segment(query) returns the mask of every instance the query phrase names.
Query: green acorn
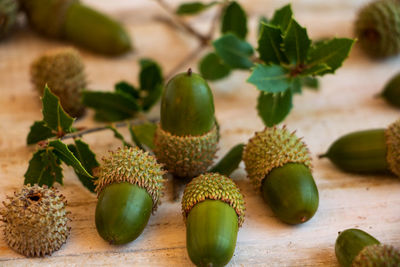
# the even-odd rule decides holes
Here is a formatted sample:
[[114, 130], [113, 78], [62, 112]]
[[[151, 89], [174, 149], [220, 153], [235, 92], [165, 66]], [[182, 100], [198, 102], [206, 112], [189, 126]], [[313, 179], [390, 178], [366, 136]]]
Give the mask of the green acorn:
[[119, 55], [131, 50], [131, 46], [130, 37], [121, 24], [106, 15], [95, 10], [83, 4], [77, 0], [20, 0], [22, 7], [26, 13], [31, 26], [38, 32], [46, 36], [59, 39], [64, 39], [98, 53], [110, 55]]
[[348, 134], [340, 138], [333, 143], [325, 154], [321, 155], [320, 158], [328, 157], [336, 166], [345, 171], [352, 172], [366, 172], [364, 173], [386, 172], [389, 170], [396, 175], [400, 177], [400, 119], [392, 124], [386, 129], [378, 129], [359, 131]]
[[214, 114], [214, 106], [212, 93], [207, 83], [199, 74], [192, 73], [190, 68], [188, 72], [179, 74], [172, 78], [165, 87], [161, 101], [161, 121], [155, 133], [155, 147], [154, 152], [159, 162], [163, 163], [169, 172], [178, 177], [184, 177], [191, 178], [205, 172], [212, 163], [216, 153], [219, 136]]
[[227, 177], [216, 173], [206, 173], [195, 178], [186, 186], [182, 200], [182, 209], [187, 228], [186, 235], [187, 251], [192, 262], [197, 266], [224, 266], [229, 262], [233, 255], [235, 249], [238, 229], [244, 223], [244, 214], [245, 210], [243, 197], [235, 183]]
[[347, 229], [339, 234], [335, 246], [335, 251], [339, 264], [343, 267], [373, 267], [375, 266], [396, 267], [400, 266], [400, 251], [391, 246], [382, 244], [372, 236], [362, 230], [354, 229]]
[[84, 114], [85, 108], [81, 101], [82, 90], [86, 88], [86, 77], [84, 71], [84, 65], [81, 56], [75, 49], [69, 48], [63, 48], [50, 51], [34, 60], [30, 67], [31, 81], [41, 96], [46, 83], [50, 87], [53, 93], [59, 97], [61, 104], [65, 111], [73, 117], [80, 117]]
[[163, 185], [163, 176], [164, 172], [154, 157], [143, 151], [137, 148], [126, 148], [128, 147], [110, 153], [108, 157], [103, 159], [103, 163], [97, 171], [96, 191], [98, 195], [98, 202], [96, 208], [95, 217], [96, 227], [98, 232], [102, 238], [112, 244], [124, 244], [133, 241], [141, 234], [148, 222], [150, 216], [158, 207], [164, 186]]
[[0, 40], [7, 36], [15, 25], [19, 6], [17, 0], [0, 0]]
[[371, 3], [362, 8], [355, 23], [355, 31], [362, 49], [370, 56], [376, 58], [382, 58], [397, 55], [400, 51], [400, 2], [396, 0], [379, 0]]
[[311, 160], [308, 149], [305, 144], [285, 127], [281, 128], [266, 128], [264, 131], [255, 133], [255, 136], [250, 139], [243, 152], [243, 159], [248, 176], [255, 186], [257, 190], [261, 189], [264, 199], [269, 205], [277, 217], [284, 222], [290, 224], [296, 224], [303, 223], [310, 219], [315, 213], [318, 207], [319, 201], [318, 191], [311, 172]]
[[385, 85], [384, 89], [380, 95], [381, 96], [390, 104], [397, 107], [400, 107], [400, 73], [398, 73]]
[[64, 196], [59, 193], [57, 189], [53, 188], [49, 188], [45, 185], [41, 187], [37, 185], [32, 186], [29, 184], [23, 186], [19, 192], [15, 192], [13, 197], [7, 196], [8, 203], [3, 202], [4, 206], [0, 211], [1, 219], [4, 223], [3, 227], [4, 235], [7, 244], [15, 251], [28, 257], [42, 257], [46, 255], [50, 255], [55, 251], [59, 250], [69, 236], [70, 229], [67, 225], [68, 220], [66, 208], [66, 201]]

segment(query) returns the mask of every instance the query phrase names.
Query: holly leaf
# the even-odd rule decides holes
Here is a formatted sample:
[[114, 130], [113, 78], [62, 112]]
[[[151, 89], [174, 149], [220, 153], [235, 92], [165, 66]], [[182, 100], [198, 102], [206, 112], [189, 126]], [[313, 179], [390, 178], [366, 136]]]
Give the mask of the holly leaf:
[[46, 85], [44, 89], [44, 93], [42, 99], [42, 103], [43, 107], [42, 111], [43, 115], [43, 120], [47, 127], [51, 129], [57, 133], [57, 136], [62, 136], [66, 133], [72, 132], [72, 126], [74, 119], [67, 114], [63, 109], [61, 105], [58, 97], [51, 92], [47, 85]]
[[33, 125], [30, 127], [30, 131], [27, 137], [27, 143], [28, 145], [37, 143], [37, 142], [56, 136], [56, 134], [48, 127], [46, 125], [44, 121], [35, 121]]
[[298, 77], [294, 77], [296, 78], [292, 78], [290, 86], [290, 88], [293, 94], [301, 94], [302, 92], [302, 82], [300, 78]]
[[260, 93], [258, 100], [257, 108], [259, 116], [261, 117], [263, 121], [266, 126], [271, 127], [283, 121], [285, 117], [289, 114], [292, 107], [292, 91], [290, 90], [285, 91], [287, 92], [275, 93], [276, 94], [261, 92]]
[[250, 58], [253, 54], [253, 49], [251, 45], [247, 42], [240, 39], [236, 36], [230, 33], [229, 33], [222, 36], [218, 39], [213, 42], [214, 47], [218, 56], [222, 59], [224, 63], [232, 68], [241, 69], [249, 69], [254, 65]]
[[271, 63], [275, 64], [279, 64], [287, 61], [282, 51], [282, 46], [283, 42], [281, 29], [273, 25], [269, 24], [262, 24], [261, 31], [258, 41], [258, 50], [261, 60], [268, 64]]
[[264, 16], [260, 16], [262, 17], [259, 17], [258, 26], [258, 31], [257, 29], [258, 36], [260, 36], [263, 24], [268, 24], [269, 22], [268, 18]]
[[34, 153], [32, 158], [29, 162], [29, 166], [28, 169], [24, 175], [25, 179], [23, 184], [29, 184], [33, 185], [35, 184], [42, 185], [46, 185], [50, 187], [56, 182], [63, 184], [63, 176], [62, 172], [61, 163], [57, 156], [50, 150], [46, 149], [42, 149]]
[[312, 76], [319, 75], [325, 73], [331, 69], [327, 64], [323, 63], [321, 64], [315, 65], [307, 68], [298, 75], [305, 76]]
[[209, 8], [218, 3], [217, 1], [214, 1], [207, 4], [205, 4], [201, 2], [196, 2], [184, 3], [179, 6], [176, 11], [176, 14], [181, 15], [192, 15], [197, 14]]
[[292, 19], [289, 25], [283, 41], [284, 47], [284, 52], [286, 56], [290, 62], [298, 65], [304, 63], [307, 57], [308, 51], [311, 45], [311, 41], [308, 36], [307, 30], [299, 25], [296, 20]]
[[270, 22], [271, 24], [276, 26], [280, 28], [281, 29], [283, 33], [285, 33], [293, 17], [293, 13], [291, 8], [291, 4], [287, 4], [289, 5], [286, 5], [280, 9], [276, 10]]
[[241, 6], [235, 1], [232, 1], [225, 9], [222, 16], [221, 31], [224, 34], [229, 32], [234, 34], [238, 37], [244, 40], [247, 34], [247, 17], [245, 12]]
[[283, 67], [276, 65], [271, 65], [257, 64], [255, 68], [253, 68], [251, 75], [248, 79], [247, 82], [254, 84], [258, 90], [270, 93], [274, 93], [283, 92], [287, 90], [290, 86], [290, 81], [288, 77], [287, 72]]
[[156, 124], [152, 123], [145, 123], [143, 124], [135, 125], [131, 125], [130, 127], [130, 131], [132, 139], [136, 144], [137, 146], [143, 148], [142, 144], [146, 145], [149, 149], [154, 149], [154, 137], [157, 126]]
[[233, 171], [237, 169], [242, 159], [242, 155], [244, 147], [244, 144], [238, 144], [229, 151], [218, 163], [209, 170], [209, 172], [216, 172], [226, 176], [229, 176]]
[[229, 75], [231, 71], [231, 69], [226, 65], [224, 63], [218, 56], [218, 55], [212, 52], [211, 52], [201, 59], [200, 63], [199, 64], [199, 69], [202, 76], [204, 78], [208, 80], [218, 80], [223, 78]]
[[317, 74], [322, 76], [323, 75], [329, 73], [333, 73], [342, 65], [343, 61], [347, 58], [352, 47], [354, 43], [354, 40], [346, 38], [335, 38], [330, 40], [321, 42], [315, 45], [316, 46], [311, 46], [308, 57], [307, 64], [306, 64], [309, 69], [317, 65], [326, 64], [330, 69]]
[[308, 76], [306, 77], [302, 77], [301, 80], [302, 84], [310, 89], [314, 89], [315, 90], [319, 89], [319, 80], [317, 78]]
[[140, 97], [140, 93], [138, 89], [137, 89], [133, 86], [127, 82], [123, 81], [121, 81], [116, 84], [115, 85], [115, 91], [117, 92], [121, 92], [131, 96], [132, 97], [136, 99], [139, 99]]
[[114, 127], [112, 126], [106, 126], [106, 128], [111, 130], [114, 134], [114, 137], [122, 141], [123, 145], [129, 147], [133, 146], [127, 142], [126, 141], [122, 134]]
[[[76, 158], [80, 161], [89, 174], [93, 176], [95, 169], [101, 165], [97, 161], [95, 155], [90, 148], [88, 144], [79, 139], [76, 139], [74, 144], [68, 145], [69, 150], [73, 153]], [[94, 183], [96, 178], [84, 175], [80, 173], [75, 171], [76, 174], [83, 185], [90, 191], [94, 193], [96, 187]]]
[[162, 94], [163, 82], [163, 77], [161, 69], [159, 65], [154, 61], [150, 59], [140, 59], [141, 70], [139, 75], [140, 85], [141, 90], [144, 94], [142, 104], [142, 109], [147, 112], [158, 100]]

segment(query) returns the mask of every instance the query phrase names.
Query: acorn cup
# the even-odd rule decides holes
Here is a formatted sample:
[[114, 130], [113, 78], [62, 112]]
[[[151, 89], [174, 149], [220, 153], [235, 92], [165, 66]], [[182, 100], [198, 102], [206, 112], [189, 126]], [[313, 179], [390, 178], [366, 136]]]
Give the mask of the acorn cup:
[[335, 253], [340, 266], [345, 267], [377, 267], [381, 266], [388, 267], [396, 267], [400, 266], [400, 251], [389, 245], [382, 244], [372, 236], [362, 230], [354, 229], [348, 229], [338, 234], [335, 246]]
[[130, 37], [121, 24], [106, 15], [87, 6], [76, 0], [20, 0], [22, 6], [27, 15], [31, 27], [41, 34], [50, 37], [60, 39], [64, 39], [95, 52], [110, 55], [119, 55], [131, 50], [131, 44]]
[[384, 98], [387, 102], [393, 106], [400, 108], [400, 73], [398, 73], [386, 84], [383, 90], [378, 96], [380, 96]]
[[164, 188], [163, 181], [163, 176], [164, 172], [154, 157], [143, 151], [137, 148], [126, 148], [110, 152], [109, 156], [103, 159], [103, 163], [96, 172], [98, 179], [96, 182], [96, 190], [98, 197], [98, 202], [96, 208], [95, 217], [96, 227], [99, 234], [103, 239], [111, 244], [124, 244], [135, 240], [142, 232], [147, 224], [152, 212], [155, 212], [160, 202], [161, 195]]
[[0, 0], [0, 40], [8, 36], [15, 25], [16, 23], [18, 13], [19, 5], [17, 0]]
[[217, 124], [214, 115], [214, 106], [212, 93], [206, 81], [200, 75], [193, 73], [190, 68], [188, 72], [179, 74], [174, 77], [169, 81], [164, 90], [161, 101], [161, 121], [157, 128], [154, 141], [155, 145], [154, 152], [159, 162], [163, 163], [168, 171], [176, 177], [187, 178], [191, 178], [205, 172], [213, 162], [217, 149], [217, 145], [219, 137]]
[[243, 159], [248, 176], [257, 190], [261, 190], [264, 199], [269, 205], [276, 216], [285, 223], [292, 224], [298, 224], [303, 223], [312, 218], [318, 208], [319, 200], [318, 190], [311, 172], [311, 158], [308, 150], [305, 144], [285, 127], [281, 128], [266, 128], [264, 131], [255, 133], [255, 136], [250, 139], [243, 152]]
[[235, 183], [227, 177], [216, 173], [207, 173], [194, 178], [185, 188], [182, 200], [182, 209], [187, 228], [186, 235], [187, 251], [192, 262], [197, 266], [224, 266], [229, 262], [233, 255], [235, 249], [238, 229], [244, 223], [244, 214], [245, 210], [243, 197]]
[[319, 156], [322, 158], [329, 158], [336, 166], [345, 171], [351, 172], [368, 173], [386, 172], [389, 171], [400, 177], [400, 119], [392, 124], [386, 129], [378, 129], [359, 131], [348, 134], [340, 138], [333, 143], [325, 154]]

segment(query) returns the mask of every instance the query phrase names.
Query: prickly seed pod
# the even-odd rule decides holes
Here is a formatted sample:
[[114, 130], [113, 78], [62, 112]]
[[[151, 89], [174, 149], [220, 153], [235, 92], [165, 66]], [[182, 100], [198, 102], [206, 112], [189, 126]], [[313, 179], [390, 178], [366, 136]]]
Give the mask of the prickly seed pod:
[[164, 163], [169, 172], [178, 177], [184, 177], [191, 178], [205, 172], [212, 163], [215, 157], [219, 137], [218, 130], [214, 115], [214, 106], [212, 93], [207, 83], [202, 77], [197, 74], [192, 73], [190, 69], [187, 73], [178, 74], [169, 81], [164, 91], [161, 101], [161, 121], [155, 135], [155, 147], [154, 152], [159, 162]]
[[46, 255], [50, 255], [55, 251], [59, 250], [61, 246], [65, 243], [71, 229], [67, 225], [68, 220], [67, 215], [65, 197], [58, 192], [55, 188], [49, 188], [46, 186], [41, 187], [37, 185], [32, 186], [28, 184], [24, 186], [19, 192], [15, 192], [13, 197], [7, 197], [8, 203], [3, 202], [4, 206], [0, 211], [1, 219], [4, 223], [4, 236], [7, 243], [11, 248], [19, 253], [29, 257], [42, 257]]
[[319, 201], [318, 191], [311, 173], [311, 160], [308, 149], [305, 144], [285, 127], [281, 128], [273, 127], [275, 128], [266, 128], [264, 131], [255, 133], [255, 136], [250, 139], [243, 152], [243, 159], [248, 176], [255, 186], [257, 190], [261, 190], [264, 198], [278, 218], [287, 223], [292, 224], [302, 223], [310, 219], [317, 210]]
[[16, 0], [0, 0], [0, 40], [7, 36], [10, 32], [14, 26], [15, 24], [18, 11], [18, 1]]
[[98, 200], [95, 217], [97, 229], [101, 237], [112, 244], [123, 244], [134, 240], [139, 236], [146, 226], [150, 216], [158, 207], [163, 190], [163, 176], [164, 172], [154, 157], [143, 151], [137, 148], [123, 148], [110, 153], [109, 156], [103, 159], [103, 163], [100, 167], [97, 173], [99, 178], [96, 182], [96, 191], [98, 195]]
[[371, 3], [362, 8], [359, 13], [355, 25], [355, 32], [360, 44], [362, 48], [369, 56], [377, 58], [382, 58], [398, 54], [400, 51], [400, 2], [396, 0], [379, 0]]
[[233, 255], [235, 249], [238, 229], [243, 223], [245, 207], [243, 197], [235, 183], [227, 177], [216, 173], [206, 173], [195, 178], [186, 186], [182, 200], [182, 207], [183, 215], [186, 221], [187, 231], [186, 241], [188, 254], [193, 263], [199, 266], [224, 266], [229, 262]]
[[52, 92], [60, 98], [61, 105], [67, 113], [74, 117], [79, 117], [83, 115], [85, 107], [81, 102], [81, 95], [82, 91], [86, 86], [86, 77], [84, 71], [84, 65], [79, 54], [75, 49], [69, 48], [64, 48], [51, 51], [37, 58], [31, 65], [31, 80], [36, 90], [42, 95], [46, 83], [51, 88]]
[[380, 244], [380, 242], [364, 231], [356, 229], [347, 229], [339, 234], [335, 246], [335, 253], [340, 265], [343, 267], [368, 267], [376, 266], [395, 267], [400, 266], [400, 251], [389, 245]]

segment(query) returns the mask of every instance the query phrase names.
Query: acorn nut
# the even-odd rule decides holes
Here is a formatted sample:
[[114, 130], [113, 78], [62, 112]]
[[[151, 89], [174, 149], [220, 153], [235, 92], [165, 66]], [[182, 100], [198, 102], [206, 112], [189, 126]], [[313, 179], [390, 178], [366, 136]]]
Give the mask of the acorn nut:
[[218, 130], [214, 115], [214, 106], [212, 93], [206, 81], [200, 75], [193, 73], [190, 68], [188, 72], [179, 74], [172, 78], [167, 84], [162, 96], [161, 103], [161, 121], [157, 128], [155, 135], [155, 147], [154, 152], [159, 162], [163, 163], [168, 171], [177, 177], [191, 178], [205, 172], [212, 163], [216, 153], [218, 140], [219, 139]]
[[255, 133], [255, 136], [250, 139], [243, 152], [243, 159], [248, 176], [255, 186], [256, 190], [261, 190], [264, 199], [269, 205], [276, 216], [285, 223], [292, 224], [304, 223], [313, 217], [318, 207], [319, 201], [318, 189], [317, 188], [311, 172], [311, 160], [308, 149], [305, 144], [285, 127], [281, 128], [273, 127], [275, 128], [266, 128], [264, 131]]
[[398, 73], [386, 84], [383, 90], [379, 96], [383, 97], [387, 102], [393, 106], [398, 107], [400, 107], [400, 73]]
[[18, 12], [19, 5], [17, 0], [0, 0], [0, 40], [8, 36], [15, 25]]
[[102, 238], [112, 244], [124, 244], [133, 241], [141, 234], [148, 222], [151, 213], [155, 211], [160, 202], [161, 195], [164, 187], [163, 182], [163, 176], [164, 172], [154, 157], [143, 151], [137, 148], [126, 148], [110, 152], [109, 156], [103, 159], [103, 163], [99, 168], [97, 172], [99, 178], [96, 182], [96, 191], [98, 195], [98, 202], [96, 208], [95, 217], [96, 227], [98, 232]]
[[192, 262], [197, 266], [224, 266], [229, 262], [233, 255], [235, 249], [238, 229], [243, 224], [245, 207], [243, 197], [235, 183], [227, 177], [216, 173], [207, 173], [194, 178], [185, 188], [182, 200], [182, 206], [183, 216], [186, 221], [186, 235], [187, 251]]
[[353, 132], [340, 138], [333, 143], [325, 154], [321, 155], [320, 158], [329, 158], [336, 166], [345, 171], [352, 172], [366, 172], [364, 173], [386, 172], [389, 170], [396, 175], [400, 177], [400, 119], [392, 124], [386, 129], [376, 129]]
[[400, 251], [389, 245], [382, 244], [372, 236], [362, 230], [356, 229], [347, 229], [339, 234], [335, 246], [335, 253], [339, 264], [343, 267], [363, 267], [376, 266], [395, 267], [400, 266]]

